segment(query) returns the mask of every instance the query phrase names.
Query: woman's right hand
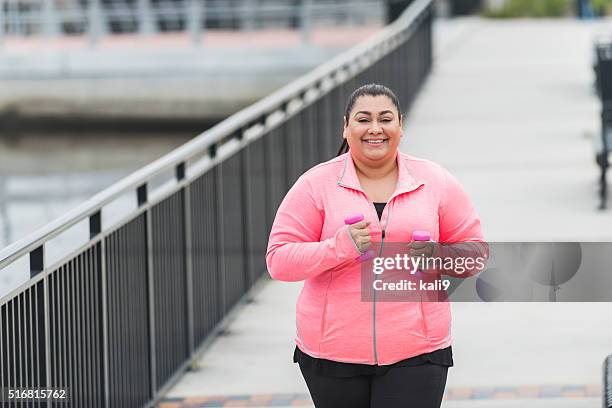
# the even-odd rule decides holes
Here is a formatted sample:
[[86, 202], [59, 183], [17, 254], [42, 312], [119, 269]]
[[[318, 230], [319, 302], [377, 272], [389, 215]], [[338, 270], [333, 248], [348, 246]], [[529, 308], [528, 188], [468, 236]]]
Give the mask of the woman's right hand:
[[361, 221], [356, 223], [355, 223], [348, 226], [351, 237], [358, 249], [361, 253], [365, 253], [369, 248], [371, 244], [371, 239], [369, 226], [371, 222], [369, 221]]

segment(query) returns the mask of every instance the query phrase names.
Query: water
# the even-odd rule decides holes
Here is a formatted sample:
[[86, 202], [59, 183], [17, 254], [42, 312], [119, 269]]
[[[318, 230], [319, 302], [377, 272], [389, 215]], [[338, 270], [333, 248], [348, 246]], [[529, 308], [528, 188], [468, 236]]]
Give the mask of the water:
[[[0, 249], [24, 237], [80, 204], [95, 194], [134, 171], [169, 152], [198, 134], [199, 130], [188, 130], [161, 132], [76, 132], [48, 133], [37, 131], [10, 137], [0, 135]], [[7, 269], [0, 271], [0, 294], [4, 292], [27, 279], [23, 272], [18, 273]]]

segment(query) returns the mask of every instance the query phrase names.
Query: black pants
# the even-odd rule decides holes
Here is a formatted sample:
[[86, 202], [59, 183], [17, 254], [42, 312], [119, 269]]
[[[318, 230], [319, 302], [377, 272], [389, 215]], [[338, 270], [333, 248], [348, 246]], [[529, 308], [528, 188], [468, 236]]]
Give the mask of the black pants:
[[424, 365], [392, 368], [384, 375], [377, 376], [331, 377], [321, 376], [305, 370], [301, 370], [316, 408], [439, 408], [442, 400], [446, 383], [448, 367], [428, 363]]

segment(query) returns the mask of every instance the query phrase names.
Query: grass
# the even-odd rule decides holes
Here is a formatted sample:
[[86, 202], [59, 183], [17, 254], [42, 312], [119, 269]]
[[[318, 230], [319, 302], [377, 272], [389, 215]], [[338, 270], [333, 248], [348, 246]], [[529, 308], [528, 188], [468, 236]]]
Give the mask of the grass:
[[486, 17], [499, 18], [532, 17], [561, 17], [567, 15], [570, 9], [570, 0], [508, 0], [502, 7], [496, 10], [485, 10], [484, 14]]

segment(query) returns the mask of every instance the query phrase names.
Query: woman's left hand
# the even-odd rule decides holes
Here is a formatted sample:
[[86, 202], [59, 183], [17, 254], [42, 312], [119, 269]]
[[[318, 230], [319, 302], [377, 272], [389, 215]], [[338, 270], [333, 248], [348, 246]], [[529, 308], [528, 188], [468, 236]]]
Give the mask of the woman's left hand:
[[410, 257], [418, 257], [423, 256], [427, 258], [433, 256], [435, 241], [411, 241], [408, 245], [408, 249]]

